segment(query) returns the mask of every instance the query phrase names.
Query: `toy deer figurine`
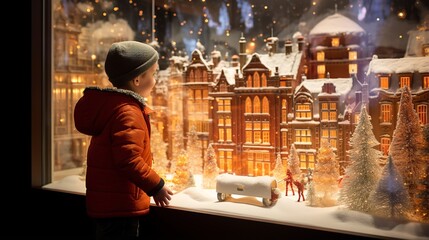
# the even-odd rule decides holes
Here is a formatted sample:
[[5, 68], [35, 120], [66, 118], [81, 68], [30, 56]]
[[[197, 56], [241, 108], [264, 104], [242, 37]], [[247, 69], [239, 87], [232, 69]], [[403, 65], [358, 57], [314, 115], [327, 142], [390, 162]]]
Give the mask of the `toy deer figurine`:
[[286, 191], [285, 196], [288, 196], [288, 186], [290, 185], [293, 195], [295, 195], [294, 193], [293, 184], [293, 180], [294, 182], [293, 177], [291, 172], [288, 168], [287, 170], [287, 177], [283, 179], [286, 183]]
[[304, 180], [298, 181], [299, 180], [294, 180], [293, 183], [296, 187], [297, 185], [298, 192], [298, 196], [299, 196], [297, 201], [300, 202], [302, 196], [302, 200], [305, 201], [304, 192], [305, 185], [305, 181]]

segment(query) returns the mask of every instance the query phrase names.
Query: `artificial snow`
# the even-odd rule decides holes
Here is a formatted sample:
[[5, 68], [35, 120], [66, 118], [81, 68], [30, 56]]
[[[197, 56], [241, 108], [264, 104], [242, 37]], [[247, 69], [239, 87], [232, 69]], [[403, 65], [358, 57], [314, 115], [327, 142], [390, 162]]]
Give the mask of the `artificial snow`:
[[[290, 192], [286, 197], [283, 189], [280, 197], [275, 204], [270, 207], [264, 206], [260, 198], [256, 197], [239, 195], [232, 195], [224, 201], [220, 202], [217, 198], [217, 193], [215, 189], [202, 189], [196, 180], [196, 187], [191, 187], [174, 194], [168, 208], [194, 212], [203, 213], [242, 219], [246, 219], [277, 224], [329, 231], [360, 235], [364, 234], [378, 238], [383, 238], [429, 240], [429, 224], [425, 223], [382, 218], [360, 212], [348, 210], [344, 206], [322, 207], [313, 207], [307, 206], [305, 201], [297, 202], [298, 195], [293, 196]], [[85, 194], [85, 184], [81, 176], [73, 175], [47, 185], [42, 188], [47, 189], [68, 192], [68, 193]], [[153, 199], [151, 204], [155, 205]]]

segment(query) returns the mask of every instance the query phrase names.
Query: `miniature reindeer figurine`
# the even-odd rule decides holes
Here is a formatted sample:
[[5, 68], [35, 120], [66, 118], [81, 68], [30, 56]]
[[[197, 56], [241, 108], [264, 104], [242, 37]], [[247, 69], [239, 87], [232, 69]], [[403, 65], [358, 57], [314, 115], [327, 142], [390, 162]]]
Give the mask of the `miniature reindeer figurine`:
[[305, 181], [302, 179], [301, 181], [295, 180], [293, 182], [294, 185], [297, 186], [298, 192], [298, 196], [299, 196], [297, 201], [300, 202], [302, 196], [302, 200], [305, 201], [304, 192], [305, 185]]
[[291, 172], [288, 168], [287, 171], [287, 177], [283, 179], [286, 183], [286, 191], [285, 196], [288, 196], [288, 189], [289, 185], [290, 185], [293, 195], [295, 195], [294, 193], [293, 184], [293, 180], [294, 182], [293, 177]]

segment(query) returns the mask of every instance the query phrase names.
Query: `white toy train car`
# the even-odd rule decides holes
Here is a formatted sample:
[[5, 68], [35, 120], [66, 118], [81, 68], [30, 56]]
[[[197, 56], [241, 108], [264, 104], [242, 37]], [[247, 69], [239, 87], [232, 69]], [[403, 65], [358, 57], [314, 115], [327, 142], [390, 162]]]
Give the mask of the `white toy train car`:
[[247, 176], [240, 176], [224, 173], [226, 174], [220, 174], [216, 179], [216, 187], [217, 197], [219, 201], [224, 201], [233, 194], [250, 196], [262, 198], [262, 203], [267, 207], [272, 206], [276, 202], [280, 195], [280, 191], [277, 187], [277, 182], [274, 177], [266, 176], [257, 176], [253, 177]]

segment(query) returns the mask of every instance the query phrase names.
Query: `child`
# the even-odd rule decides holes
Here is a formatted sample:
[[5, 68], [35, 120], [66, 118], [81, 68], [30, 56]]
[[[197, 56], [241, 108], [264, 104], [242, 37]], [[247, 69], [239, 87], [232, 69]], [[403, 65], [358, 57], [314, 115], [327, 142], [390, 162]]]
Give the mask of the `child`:
[[86, 202], [88, 215], [95, 220], [96, 232], [97, 239], [136, 239], [139, 235], [139, 227], [142, 216], [149, 214], [150, 198], [152, 196], [157, 206], [165, 207], [169, 205], [173, 192], [164, 184], [164, 180], [152, 169], [152, 156], [150, 144], [150, 129], [149, 114], [151, 110], [145, 105], [144, 97], [148, 97], [155, 84], [155, 76], [158, 66], [158, 53], [154, 48], [146, 44], [135, 41], [124, 41], [111, 44], [105, 62], [105, 71], [114, 88], [87, 87], [75, 107], [74, 115], [76, 130], [91, 136], [91, 141], [88, 149], [87, 160], [86, 187]]

